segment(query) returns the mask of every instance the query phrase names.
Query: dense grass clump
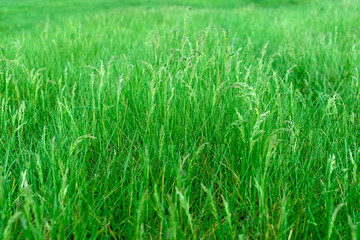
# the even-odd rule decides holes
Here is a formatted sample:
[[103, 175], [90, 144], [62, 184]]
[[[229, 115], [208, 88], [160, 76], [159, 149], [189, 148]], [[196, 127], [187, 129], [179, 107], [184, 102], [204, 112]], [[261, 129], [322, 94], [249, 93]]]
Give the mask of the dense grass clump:
[[360, 27], [359, 2], [354, 0], [313, 2], [309, 1], [186, 1], [76, 1], [72, 4], [62, 1], [17, 1], [0, 4], [0, 179], [0, 239], [190, 239], [314, 239], [359, 239], [360, 205], [359, 157], [360, 153]]

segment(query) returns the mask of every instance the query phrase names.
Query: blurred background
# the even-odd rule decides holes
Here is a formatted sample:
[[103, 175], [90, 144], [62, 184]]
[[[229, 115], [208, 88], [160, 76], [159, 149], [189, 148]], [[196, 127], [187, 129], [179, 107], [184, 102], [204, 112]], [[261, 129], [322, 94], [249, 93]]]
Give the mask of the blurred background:
[[99, 13], [103, 11], [117, 9], [132, 7], [155, 8], [177, 7], [208, 8], [231, 9], [238, 8], [247, 5], [255, 5], [259, 7], [272, 7], [274, 8], [286, 5], [291, 6], [301, 5], [311, 3], [313, 0], [0, 0], [0, 34], [9, 34], [9, 32], [28, 28], [33, 26], [45, 19], [47, 20], [94, 13]]

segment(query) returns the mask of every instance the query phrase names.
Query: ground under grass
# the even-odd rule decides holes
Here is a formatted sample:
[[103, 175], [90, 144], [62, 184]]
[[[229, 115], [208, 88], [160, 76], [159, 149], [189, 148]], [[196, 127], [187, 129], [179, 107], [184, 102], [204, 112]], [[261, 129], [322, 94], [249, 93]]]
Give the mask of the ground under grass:
[[236, 1], [232, 0], [146, 1], [46, 1], [4, 0], [0, 7], [0, 239], [237, 239], [358, 239], [360, 218], [360, 69], [360, 8], [357, 0], [327, 1]]

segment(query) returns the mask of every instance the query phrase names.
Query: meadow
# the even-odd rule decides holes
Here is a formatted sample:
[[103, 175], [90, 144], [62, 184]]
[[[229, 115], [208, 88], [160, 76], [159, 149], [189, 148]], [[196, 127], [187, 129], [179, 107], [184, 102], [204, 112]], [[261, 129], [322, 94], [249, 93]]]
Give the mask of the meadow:
[[287, 0], [242, 1], [238, 0], [88, 0], [1, 0], [0, 8], [0, 239], [359, 239], [360, 209], [360, 69], [360, 5], [358, 0]]

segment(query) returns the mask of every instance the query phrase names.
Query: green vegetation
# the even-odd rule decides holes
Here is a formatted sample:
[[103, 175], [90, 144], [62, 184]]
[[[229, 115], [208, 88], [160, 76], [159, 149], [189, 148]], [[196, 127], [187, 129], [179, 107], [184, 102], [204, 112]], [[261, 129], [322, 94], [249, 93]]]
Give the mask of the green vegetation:
[[0, 239], [201, 239], [358, 239], [360, 218], [360, 82], [360, 10], [358, 1], [350, 0], [313, 2], [309, 1], [282, 1], [188, 0], [84, 1], [6, 0], [0, 3]]

